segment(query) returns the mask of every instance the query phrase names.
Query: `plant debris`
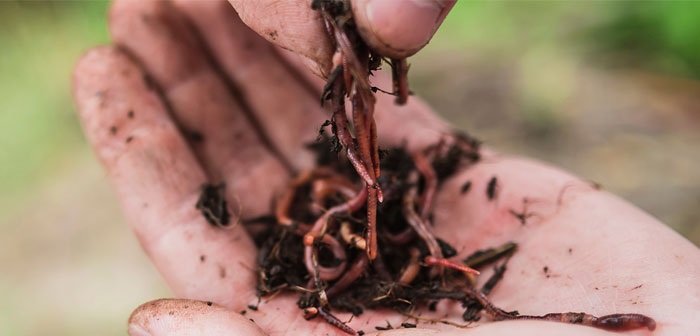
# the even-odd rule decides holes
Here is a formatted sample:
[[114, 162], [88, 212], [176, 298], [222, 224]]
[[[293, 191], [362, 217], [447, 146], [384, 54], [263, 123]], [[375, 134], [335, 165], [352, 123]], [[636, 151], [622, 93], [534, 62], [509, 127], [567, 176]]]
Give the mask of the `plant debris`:
[[230, 215], [225, 196], [225, 184], [216, 185], [206, 184], [202, 186], [200, 196], [195, 206], [210, 224], [219, 227], [224, 227], [228, 225], [230, 221]]

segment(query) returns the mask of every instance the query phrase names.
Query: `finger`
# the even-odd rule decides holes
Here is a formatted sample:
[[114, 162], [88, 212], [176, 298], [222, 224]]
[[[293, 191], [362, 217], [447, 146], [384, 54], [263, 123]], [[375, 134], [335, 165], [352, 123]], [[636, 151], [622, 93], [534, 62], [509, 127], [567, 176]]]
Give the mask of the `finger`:
[[328, 118], [320, 106], [317, 95], [310, 96], [299, 74], [284, 62], [277, 54], [273, 46], [247, 27], [239, 18], [231, 6], [225, 0], [215, 1], [178, 0], [174, 3], [194, 24], [216, 60], [241, 93], [241, 97], [254, 112], [255, 117], [275, 147], [296, 169], [310, 168], [314, 161], [312, 153], [303, 149], [306, 144], [313, 143], [316, 139], [320, 125]]
[[318, 12], [311, 9], [309, 0], [291, 0], [287, 1], [265, 0], [256, 1], [240, 0], [229, 0], [243, 22], [267, 40], [283, 48], [296, 52], [302, 57], [310, 60], [309, 64], [313, 64], [312, 71], [325, 78], [330, 72], [331, 68], [331, 56], [333, 49]]
[[240, 225], [223, 231], [208, 224], [195, 208], [201, 185], [207, 181], [206, 175], [167, 112], [165, 105], [144, 81], [144, 73], [129, 57], [115, 47], [101, 47], [88, 52], [76, 66], [73, 76], [73, 92], [86, 135], [106, 169], [120, 199], [126, 218], [146, 251], [177, 296], [214, 300], [230, 307], [242, 307], [252, 297], [255, 280], [254, 272], [240, 265], [255, 265], [253, 244]]
[[364, 40], [370, 47], [384, 56], [394, 58], [403, 58], [411, 56], [428, 43], [456, 1], [451, 0], [351, 0], [353, 13], [360, 33]]
[[[245, 109], [234, 97], [233, 93], [208, 59], [202, 46], [184, 17], [167, 1], [115, 1], [110, 13], [110, 31], [116, 43], [125, 47], [136, 56], [162, 90], [169, 103], [175, 119], [183, 130], [200, 133], [202, 138], [194, 140], [192, 144], [214, 183], [223, 179], [226, 183], [228, 201], [235, 208], [238, 202], [243, 216], [249, 218], [269, 213], [269, 203], [274, 193], [280, 191], [286, 184], [289, 174], [283, 165], [264, 144], [252, 123], [247, 119]], [[259, 182], [265, 180], [266, 188], [259, 188]]]
[[210, 302], [176, 299], [161, 299], [146, 303], [138, 307], [129, 318], [128, 333], [132, 336], [171, 336], [186, 335], [190, 336], [205, 335], [229, 335], [233, 334], [242, 335], [266, 335], [263, 331], [247, 318], [223, 307]]

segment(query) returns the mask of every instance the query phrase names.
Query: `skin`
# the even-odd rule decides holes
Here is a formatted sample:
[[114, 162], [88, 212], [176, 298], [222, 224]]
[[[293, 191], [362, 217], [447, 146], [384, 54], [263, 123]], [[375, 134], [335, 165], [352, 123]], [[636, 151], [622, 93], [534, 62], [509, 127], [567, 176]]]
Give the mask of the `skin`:
[[[115, 45], [91, 49], [79, 62], [73, 74], [74, 96], [86, 135], [118, 193], [126, 218], [144, 249], [178, 298], [152, 301], [136, 309], [129, 320], [130, 335], [224, 335], [235, 331], [246, 335], [335, 334], [339, 331], [318, 319], [306, 322], [290, 294], [261, 302], [258, 311], [239, 312], [255, 302], [256, 250], [243, 224], [224, 229], [210, 226], [194, 207], [203, 183], [227, 182], [226, 198], [241, 219], [270, 213], [272, 199], [281, 193], [296, 171], [312, 166], [312, 156], [303, 149], [328, 115], [317, 104], [322, 81], [306, 75], [288, 52], [281, 52], [255, 33], [273, 25], [284, 27], [273, 41], [323, 68], [323, 46], [303, 40], [312, 24], [305, 21], [297, 26], [276, 18], [287, 10], [304, 11], [287, 3], [274, 7], [270, 1], [251, 2], [250, 8], [232, 0], [242, 19], [224, 2], [209, 1], [141, 2], [116, 1], [110, 13], [110, 29]], [[552, 312], [583, 311], [593, 314], [642, 313], [657, 320], [655, 335], [686, 335], [700, 329], [696, 316], [700, 306], [700, 250], [668, 227], [633, 206], [573, 175], [531, 160], [488, 152], [480, 163], [459, 172], [441, 186], [435, 195], [434, 232], [459, 250], [458, 260], [477, 250], [515, 240], [520, 246], [502, 280], [489, 297], [500, 308], [533, 315]], [[382, 147], [406, 142], [410, 151], [421, 149], [448, 134], [451, 129], [415, 96], [403, 107], [394, 106], [392, 97], [378, 94], [377, 120]], [[417, 328], [379, 332], [384, 335], [564, 335], [605, 335], [611, 333], [586, 327], [533, 321], [490, 322], [486, 318], [467, 329], [420, 322]], [[415, 321], [391, 311], [368, 311], [348, 324], [367, 333], [389, 322], [394, 326]], [[461, 306], [444, 302], [433, 315], [460, 322]], [[524, 197], [529, 199], [528, 211], [532, 213], [524, 226], [509, 210], [521, 211]], [[495, 201], [485, 196], [488, 180], [497, 175], [499, 188]], [[390, 88], [390, 80], [381, 74], [372, 80], [379, 87]], [[472, 181], [470, 191], [463, 195], [460, 190], [465, 181]], [[192, 131], [202, 133], [203, 140], [192, 140]], [[627, 335], [648, 335], [648, 330], [636, 330]], [[491, 272], [487, 269], [479, 279], [482, 284]], [[349, 320], [347, 313], [336, 313], [341, 320]]]

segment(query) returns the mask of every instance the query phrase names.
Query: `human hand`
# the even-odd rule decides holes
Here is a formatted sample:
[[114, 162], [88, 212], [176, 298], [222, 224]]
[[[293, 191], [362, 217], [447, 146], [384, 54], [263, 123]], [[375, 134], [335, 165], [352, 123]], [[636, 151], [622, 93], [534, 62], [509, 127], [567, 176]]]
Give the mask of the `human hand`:
[[[387, 58], [404, 58], [414, 54], [427, 44], [456, 1], [451, 0], [351, 0], [353, 16], [357, 24], [359, 33], [371, 48]], [[252, 1], [244, 0], [229, 0], [244, 23], [269, 41], [302, 57], [303, 62], [315, 73], [324, 77], [331, 71], [331, 56], [334, 51], [318, 13], [310, 8], [311, 0], [295, 0], [287, 1], [265, 0]]]
[[[320, 320], [304, 321], [293, 296], [281, 295], [261, 303], [258, 311], [248, 310], [244, 317], [237, 313], [256, 303], [256, 249], [242, 224], [225, 230], [210, 226], [194, 207], [202, 184], [226, 182], [228, 203], [240, 205], [240, 215], [250, 218], [269, 213], [271, 201], [286, 185], [294, 171], [312, 167], [312, 155], [304, 151], [304, 144], [313, 142], [326, 114], [318, 105], [318, 87], [237, 19], [235, 13], [219, 2], [119, 2], [115, 4], [110, 16], [110, 29], [118, 47], [101, 47], [90, 52], [79, 62], [74, 75], [74, 94], [87, 135], [119, 195], [127, 219], [145, 249], [177, 297], [190, 300], [161, 300], [142, 305], [131, 317], [130, 334], [148, 333], [153, 335], [250, 333], [255, 334], [333, 334], [338, 331]], [[460, 172], [443, 185], [435, 201], [435, 233], [460, 250], [459, 259], [476, 250], [516, 240], [520, 247], [509, 263], [507, 272], [490, 297], [499, 307], [534, 315], [552, 312], [583, 311], [597, 315], [617, 313], [642, 313], [657, 319], [657, 334], [690, 334], [699, 327], [693, 316], [700, 308], [700, 253], [697, 248], [660, 223], [631, 206], [571, 175], [535, 162], [489, 153], [480, 163]], [[393, 97], [378, 95], [377, 118], [380, 140], [385, 147], [407, 140], [409, 149], [416, 150], [433, 143], [451, 131], [415, 97], [404, 107], [393, 106]], [[483, 322], [469, 334], [595, 335], [607, 332], [585, 327], [532, 321]], [[348, 324], [357, 330], [369, 331], [388, 322], [395, 326], [411, 320], [392, 311], [368, 311]], [[443, 334], [461, 334], [467, 331], [449, 326], [419, 323], [419, 329], [394, 330], [387, 334], [429, 334], [440, 328]], [[484, 190], [491, 177], [497, 175], [500, 187], [497, 199], [489, 201]], [[530, 200], [527, 211], [533, 214], [523, 226], [509, 210], [521, 211], [524, 197]], [[439, 305], [437, 315], [461, 316], [461, 308], [447, 303]], [[467, 180], [472, 182], [471, 190], [463, 195], [460, 189]], [[390, 87], [386, 78], [379, 77], [377, 86]], [[350, 315], [337, 314], [344, 321]]]

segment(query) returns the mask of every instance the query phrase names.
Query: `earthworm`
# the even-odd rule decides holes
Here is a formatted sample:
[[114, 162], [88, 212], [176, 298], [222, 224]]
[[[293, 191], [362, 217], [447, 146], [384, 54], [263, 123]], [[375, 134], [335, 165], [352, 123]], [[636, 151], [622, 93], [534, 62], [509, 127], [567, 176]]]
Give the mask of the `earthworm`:
[[333, 296], [341, 292], [363, 274], [369, 264], [369, 260], [366, 254], [360, 253], [353, 262], [337, 281], [326, 291], [328, 296]]
[[308, 225], [300, 223], [289, 217], [289, 212], [291, 208], [298, 189], [300, 187], [307, 184], [315, 178], [326, 176], [338, 175], [327, 167], [317, 167], [317, 168], [303, 172], [293, 180], [278, 201], [275, 210], [275, 216], [279, 224], [290, 226], [294, 225], [296, 222], [304, 232], [308, 231]]
[[425, 221], [431, 209], [434, 196], [437, 189], [437, 177], [434, 169], [426, 156], [421, 152], [419, 151], [413, 154], [413, 160], [417, 170], [420, 172], [423, 177], [425, 183], [422, 198], [419, 215]]
[[424, 220], [415, 212], [415, 202], [417, 191], [418, 172], [414, 171], [409, 174], [408, 182], [411, 186], [404, 194], [403, 198], [402, 211], [408, 223], [425, 242], [431, 255], [439, 259], [443, 258], [442, 252], [440, 246], [435, 237], [430, 231]]
[[[306, 268], [312, 275], [318, 270], [318, 275], [321, 280], [329, 281], [338, 278], [345, 270], [347, 263], [345, 249], [336, 239], [329, 235], [323, 235], [320, 240], [321, 243], [327, 246], [333, 255], [334, 259], [339, 260], [340, 264], [330, 267], [326, 267], [320, 264], [314, 265], [312, 254], [317, 253], [317, 248], [314, 244], [305, 246], [304, 255]], [[317, 269], [314, 268], [318, 265]]]
[[567, 312], [565, 313], [552, 313], [540, 316], [519, 315], [507, 318], [505, 319], [518, 319], [541, 320], [560, 322], [594, 327], [606, 330], [617, 331], [624, 331], [642, 328], [646, 328], [651, 331], [655, 330], [657, 324], [653, 319], [641, 314], [614, 314], [597, 317], [593, 315], [584, 313]]
[[329, 312], [327, 312], [322, 308], [312, 307], [304, 309], [304, 319], [309, 320], [320, 315], [326, 322], [348, 334], [355, 335], [358, 333], [346, 324], [333, 315]]
[[[373, 156], [374, 147], [376, 147], [376, 141], [372, 141], [370, 130], [369, 118], [373, 113], [373, 104], [368, 104], [364, 97], [367, 95], [358, 93], [352, 98], [353, 110], [353, 120], [355, 128], [356, 138], [359, 149], [360, 158], [364, 164], [365, 169], [374, 183], [367, 185], [379, 190], [381, 189], [376, 180], [377, 176], [374, 172], [378, 172], [378, 163], [373, 163], [374, 154]], [[377, 195], [380, 202], [384, 199], [380, 191]]]
[[311, 184], [311, 210], [318, 210], [323, 209], [324, 204], [327, 199], [338, 194], [342, 195], [345, 199], [349, 199], [355, 196], [357, 192], [350, 181], [341, 177], [329, 177], [327, 178], [321, 178], [314, 180]]
[[399, 105], [403, 105], [407, 102], [408, 94], [408, 84], [407, 77], [408, 67], [406, 57], [401, 59], [391, 59], [393, 90], [397, 97], [395, 101]]
[[[332, 106], [333, 116], [332, 114], [333, 127], [340, 143], [346, 148], [346, 156], [355, 170], [368, 186], [378, 187], [376, 180], [368, 171], [361, 157], [358, 153], [355, 147], [354, 141], [348, 129], [347, 122], [347, 117], [345, 114], [344, 97], [340, 96], [341, 97], [333, 97], [332, 102]], [[334, 88], [334, 92], [340, 92], [338, 88], [343, 85], [337, 79]]]
[[367, 198], [368, 194], [367, 190], [372, 188], [365, 187], [352, 198], [343, 203], [332, 207], [316, 220], [313, 226], [305, 236], [304, 239], [304, 244], [308, 246], [315, 238], [324, 234], [327, 228], [329, 220], [336, 215], [344, 213], [351, 213], [360, 209]]
[[416, 236], [416, 231], [410, 226], [408, 226], [401, 231], [397, 233], [385, 232], [383, 233], [382, 237], [391, 243], [397, 245], [403, 245], [408, 243], [413, 240]]
[[518, 319], [531, 320], [541, 320], [561, 322], [584, 325], [612, 331], [623, 331], [641, 328], [646, 328], [652, 332], [656, 327], [656, 322], [651, 318], [641, 314], [614, 314], [597, 317], [591, 314], [570, 312], [564, 313], [552, 313], [540, 316], [522, 315], [517, 315], [503, 311], [502, 309], [496, 307], [488, 300], [484, 294], [474, 289], [466, 287], [462, 289], [468, 297], [478, 301], [484, 308], [484, 309], [495, 321], [504, 320], [514, 320]]
[[419, 262], [420, 252], [417, 248], [411, 248], [409, 252], [410, 254], [410, 259], [408, 265], [404, 269], [401, 274], [397, 282], [402, 285], [408, 285], [415, 279], [418, 274], [420, 270], [420, 266]]
[[376, 232], [377, 198], [377, 190], [369, 186], [366, 187], [368, 196], [367, 197], [367, 229], [365, 238], [367, 242], [367, 247], [366, 251], [368, 256], [370, 260], [374, 260], [377, 255], [377, 237]]
[[457, 263], [444, 258], [438, 258], [434, 256], [430, 255], [424, 258], [424, 263], [428, 266], [439, 266], [453, 269], [461, 271], [468, 274], [472, 274], [479, 275], [480, 272], [469, 267], [463, 264]]

